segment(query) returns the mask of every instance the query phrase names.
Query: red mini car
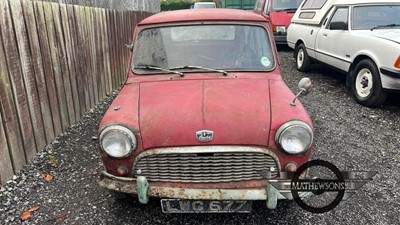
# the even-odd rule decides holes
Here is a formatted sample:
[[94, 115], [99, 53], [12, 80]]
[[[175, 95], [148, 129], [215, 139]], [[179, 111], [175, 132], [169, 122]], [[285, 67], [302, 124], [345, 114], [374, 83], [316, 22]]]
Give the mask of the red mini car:
[[[285, 199], [268, 181], [280, 178], [282, 172], [293, 172], [304, 163], [308, 162], [312, 151], [313, 129], [310, 117], [281, 78], [277, 54], [270, 22], [261, 16], [247, 11], [225, 9], [200, 9], [165, 12], [157, 14], [142, 21], [135, 30], [131, 65], [125, 84], [105, 115], [99, 127], [99, 147], [105, 170], [101, 176], [100, 185], [117, 193], [137, 196], [141, 203], [147, 203], [151, 197], [161, 198], [163, 212], [249, 212], [252, 200], [265, 200], [269, 208], [276, 208], [277, 199]], [[310, 85], [307, 79], [301, 81], [301, 92], [308, 92]]]

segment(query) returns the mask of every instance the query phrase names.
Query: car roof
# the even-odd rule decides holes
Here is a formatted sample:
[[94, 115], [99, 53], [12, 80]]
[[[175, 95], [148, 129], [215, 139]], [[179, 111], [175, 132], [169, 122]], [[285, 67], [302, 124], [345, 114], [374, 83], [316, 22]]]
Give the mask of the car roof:
[[244, 21], [242, 22], [266, 21], [266, 19], [260, 15], [250, 11], [231, 9], [211, 8], [203, 9], [191, 9], [162, 12], [149, 17], [140, 22], [139, 25], [161, 24], [170, 23], [185, 22], [208, 21]]

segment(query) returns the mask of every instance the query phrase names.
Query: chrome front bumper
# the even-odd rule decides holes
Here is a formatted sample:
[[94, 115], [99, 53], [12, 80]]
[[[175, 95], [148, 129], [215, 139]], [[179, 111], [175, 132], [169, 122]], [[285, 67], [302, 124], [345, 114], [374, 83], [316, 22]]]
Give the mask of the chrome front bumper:
[[[266, 200], [268, 209], [276, 209], [277, 199], [292, 199], [291, 193], [285, 193], [285, 196], [271, 185], [269, 185], [265, 188], [247, 189], [201, 189], [187, 188], [167, 187], [153, 186], [147, 182], [147, 179], [143, 176], [139, 176], [137, 179], [135, 178], [118, 177], [110, 174], [104, 171], [101, 175], [99, 184], [103, 187], [115, 191], [129, 194], [138, 195], [139, 202], [146, 204], [149, 197], [167, 198], [176, 199], [189, 199], [193, 200], [197, 199], [206, 200]], [[290, 180], [286, 183], [290, 186]]]

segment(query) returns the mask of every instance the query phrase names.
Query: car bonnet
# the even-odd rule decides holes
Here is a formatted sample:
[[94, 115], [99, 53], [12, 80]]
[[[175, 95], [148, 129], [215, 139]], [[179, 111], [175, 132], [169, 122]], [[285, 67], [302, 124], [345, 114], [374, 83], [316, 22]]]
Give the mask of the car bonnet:
[[[213, 79], [211, 80], [189, 80], [140, 83], [140, 127], [144, 149], [156, 147], [206, 145], [260, 145], [267, 146], [270, 128], [270, 99], [268, 79]], [[214, 137], [210, 142], [202, 143], [196, 139], [196, 132], [204, 130], [214, 131]]]
[[396, 43], [400, 44], [400, 28], [398, 27], [395, 29], [374, 29], [372, 32], [372, 36], [373, 36], [384, 39], [392, 41]]

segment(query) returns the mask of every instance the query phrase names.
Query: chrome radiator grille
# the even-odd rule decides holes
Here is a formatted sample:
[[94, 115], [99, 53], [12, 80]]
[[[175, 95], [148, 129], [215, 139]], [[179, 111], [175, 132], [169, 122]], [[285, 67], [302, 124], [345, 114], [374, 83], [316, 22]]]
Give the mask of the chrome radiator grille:
[[136, 163], [134, 167], [137, 175], [145, 176], [150, 181], [173, 182], [190, 182], [205, 183], [228, 182], [232, 182], [252, 180], [259, 180], [264, 178], [256, 171], [271, 171], [272, 177], [276, 177], [278, 172], [278, 166], [274, 158], [266, 153], [258, 152], [214, 152], [212, 153], [182, 153], [154, 154], [145, 156], [140, 158]]

